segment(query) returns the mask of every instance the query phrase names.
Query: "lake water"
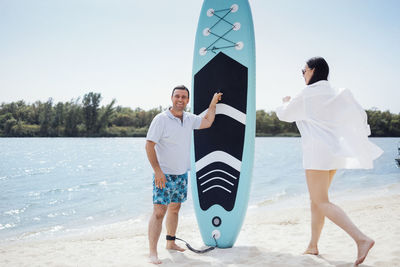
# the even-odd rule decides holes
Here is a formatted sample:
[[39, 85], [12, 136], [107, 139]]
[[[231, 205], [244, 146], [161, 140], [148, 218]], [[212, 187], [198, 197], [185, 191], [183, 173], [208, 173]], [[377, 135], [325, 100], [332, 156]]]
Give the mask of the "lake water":
[[[91, 228], [112, 223], [135, 219], [146, 221], [152, 210], [152, 170], [148, 162], [144, 148], [145, 138], [0, 138], [0, 241], [5, 242], [9, 240], [56, 236], [74, 230], [86, 231]], [[255, 160], [249, 207], [285, 205], [296, 203], [300, 199], [304, 202], [307, 198], [307, 191], [301, 157], [301, 146], [299, 138], [256, 138]], [[397, 148], [400, 138], [370, 138], [386, 152], [375, 163], [374, 170], [340, 170], [333, 182], [331, 192], [334, 195], [350, 196], [368, 194], [399, 194], [400, 170], [393, 159], [397, 157]], [[183, 206], [181, 214], [193, 214], [190, 189], [188, 200]]]

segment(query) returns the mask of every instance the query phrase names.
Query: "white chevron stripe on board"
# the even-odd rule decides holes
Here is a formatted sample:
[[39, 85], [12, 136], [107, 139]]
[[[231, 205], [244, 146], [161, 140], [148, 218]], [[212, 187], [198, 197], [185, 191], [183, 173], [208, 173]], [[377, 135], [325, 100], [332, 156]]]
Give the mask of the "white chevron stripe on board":
[[[243, 124], [246, 124], [246, 114], [226, 104], [220, 103], [219, 102], [216, 106], [216, 114], [222, 114], [230, 117], [238, 121]], [[201, 113], [200, 116], [203, 117], [204, 117], [208, 110], [207, 108], [206, 110]]]
[[200, 185], [202, 186], [207, 183], [213, 180], [221, 180], [231, 185], [232, 186], [234, 186], [234, 184], [223, 178], [219, 177], [213, 177], [215, 178], [211, 178], [207, 180], [201, 184]]
[[236, 177], [225, 171], [220, 169], [215, 169], [217, 170], [213, 170], [205, 174], [198, 178], [199, 180], [208, 175], [215, 172], [221, 172], [233, 178], [233, 179], [237, 179]]
[[231, 193], [231, 190], [228, 189], [222, 186], [218, 185], [214, 185], [202, 191], [204, 193], [213, 188], [217, 188], [216, 187], [223, 189], [228, 192]]
[[223, 151], [214, 151], [200, 159], [195, 163], [196, 168], [196, 172], [200, 171], [202, 169], [212, 163], [217, 162], [221, 162], [226, 164], [230, 166], [240, 172], [241, 168], [241, 161], [237, 159], [229, 154]]

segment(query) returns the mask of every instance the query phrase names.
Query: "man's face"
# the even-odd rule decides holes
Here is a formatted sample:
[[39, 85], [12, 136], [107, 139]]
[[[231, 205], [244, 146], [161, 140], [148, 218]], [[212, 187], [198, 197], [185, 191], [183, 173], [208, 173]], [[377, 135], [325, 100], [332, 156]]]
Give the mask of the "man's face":
[[179, 111], [184, 111], [189, 101], [188, 93], [186, 90], [176, 89], [173, 94], [171, 98], [174, 110]]

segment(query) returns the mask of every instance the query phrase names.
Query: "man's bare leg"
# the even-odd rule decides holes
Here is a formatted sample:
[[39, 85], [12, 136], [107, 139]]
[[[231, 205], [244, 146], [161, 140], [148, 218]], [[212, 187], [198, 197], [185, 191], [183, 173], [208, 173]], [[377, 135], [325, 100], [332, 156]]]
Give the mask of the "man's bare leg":
[[[181, 203], [170, 203], [168, 206], [167, 218], [166, 221], [167, 235], [174, 236], [175, 236], [178, 224], [178, 218], [179, 212], [181, 205]], [[176, 246], [175, 240], [167, 240], [167, 243], [166, 248], [172, 250], [176, 250], [182, 252], [186, 250], [182, 248], [177, 245]]]
[[158, 204], [154, 204], [153, 211], [153, 213], [150, 219], [148, 231], [149, 245], [150, 252], [149, 257], [150, 262], [156, 264], [161, 264], [162, 262], [158, 259], [157, 246], [160, 235], [161, 234], [162, 226], [163, 219], [167, 210], [167, 206], [165, 205]]

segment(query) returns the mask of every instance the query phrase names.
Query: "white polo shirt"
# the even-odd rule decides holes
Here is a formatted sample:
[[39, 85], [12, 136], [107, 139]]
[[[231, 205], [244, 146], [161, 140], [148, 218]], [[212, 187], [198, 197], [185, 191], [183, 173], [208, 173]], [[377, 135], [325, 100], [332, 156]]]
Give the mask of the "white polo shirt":
[[192, 131], [199, 128], [201, 123], [202, 117], [186, 112], [183, 113], [183, 119], [182, 121], [171, 113], [169, 109], [157, 115], [152, 121], [147, 134], [146, 140], [156, 143], [155, 148], [158, 161], [164, 174], [179, 175], [186, 173], [190, 168], [190, 150]]

